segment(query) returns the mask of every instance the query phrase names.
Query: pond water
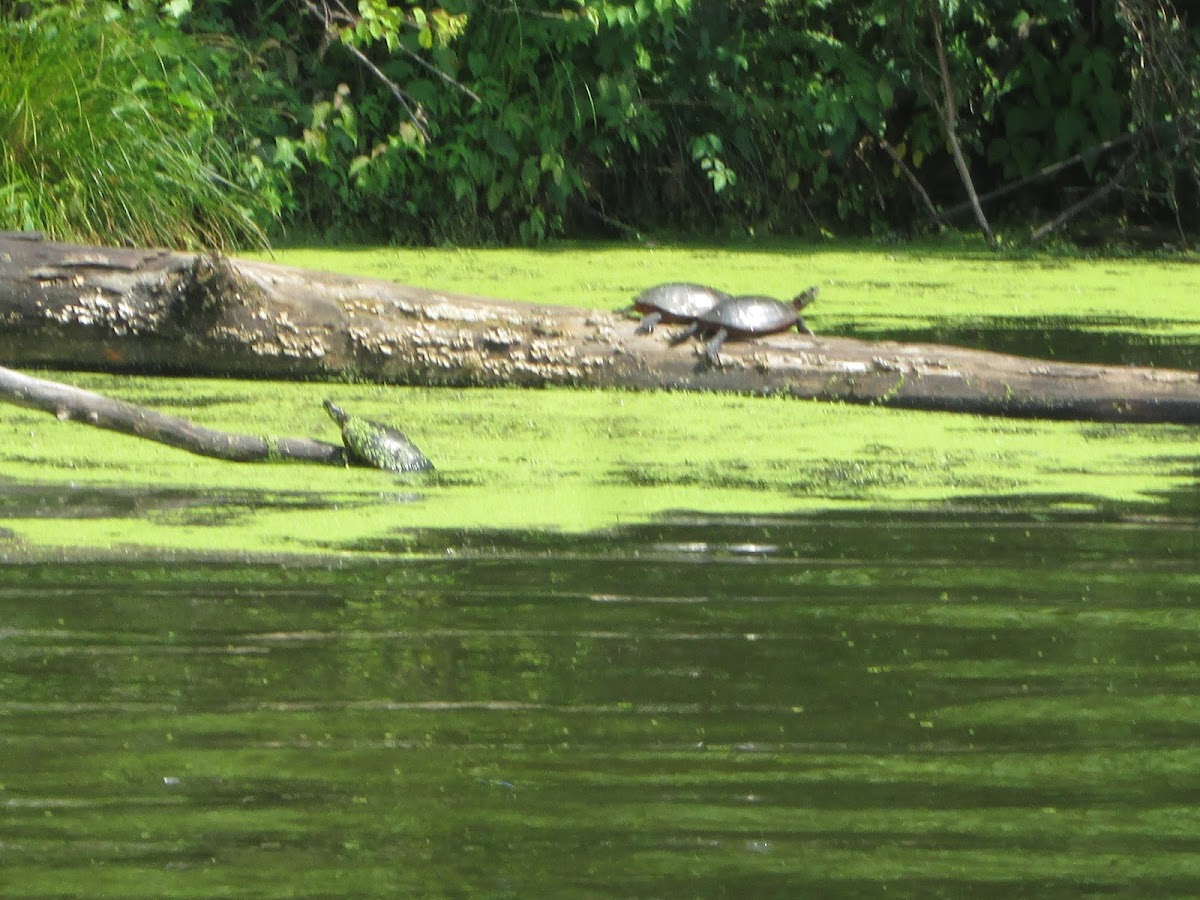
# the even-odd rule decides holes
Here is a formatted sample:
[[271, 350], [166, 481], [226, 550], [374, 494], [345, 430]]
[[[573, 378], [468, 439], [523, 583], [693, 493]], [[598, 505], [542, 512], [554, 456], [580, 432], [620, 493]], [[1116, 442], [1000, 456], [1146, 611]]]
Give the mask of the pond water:
[[962, 506], [935, 512], [835, 513], [774, 517], [664, 516], [645, 524], [577, 535], [537, 531], [430, 530], [405, 535], [400, 555], [381, 540], [370, 558], [280, 559], [252, 565], [171, 557], [0, 566], [0, 744], [0, 891], [8, 896], [953, 897], [1193, 896], [1200, 881], [1200, 574], [1195, 496], [1182, 493], [1148, 513], [1123, 506], [1077, 514], [1045, 512], [1044, 497], [998, 511]]
[[[1000, 420], [754, 398], [557, 391], [462, 391], [71, 375], [63, 380], [218, 428], [334, 438], [322, 399], [403, 427], [438, 464], [436, 477], [410, 485], [379, 472], [298, 466], [237, 467], [12, 408], [0, 412], [0, 897], [966, 897], [1197, 896], [1200, 879], [1200, 450], [1194, 428]], [[534, 290], [612, 310], [647, 283], [688, 278], [785, 296], [818, 270], [829, 289], [817, 312], [820, 333], [943, 340], [1054, 358], [1196, 367], [1196, 267], [1128, 261], [997, 264], [990, 254], [750, 254], [642, 249], [534, 256], [388, 251], [387, 272], [449, 288], [546, 300]], [[557, 257], [563, 285], [513, 267], [543, 273]]]

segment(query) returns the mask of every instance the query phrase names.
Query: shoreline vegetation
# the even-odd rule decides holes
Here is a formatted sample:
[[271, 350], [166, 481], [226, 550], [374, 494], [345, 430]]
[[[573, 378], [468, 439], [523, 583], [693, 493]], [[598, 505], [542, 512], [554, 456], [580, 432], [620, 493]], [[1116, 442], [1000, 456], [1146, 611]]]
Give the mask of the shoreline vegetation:
[[920, 2], [726, 4], [670, 0], [579, 0], [555, 11], [469, 0], [438, 2], [296, 0], [244, 15], [237, 5], [37, 0], [0, 3], [0, 108], [15, 111], [0, 123], [0, 229], [35, 229], [77, 243], [223, 250], [304, 232], [332, 244], [356, 240], [413, 245], [536, 245], [564, 237], [627, 240], [882, 235], [900, 239], [970, 228], [994, 249], [1062, 244], [1188, 249], [1200, 227], [1200, 24], [1170, 0], [1132, 0], [1094, 5], [1029, 0], [976, 4]]

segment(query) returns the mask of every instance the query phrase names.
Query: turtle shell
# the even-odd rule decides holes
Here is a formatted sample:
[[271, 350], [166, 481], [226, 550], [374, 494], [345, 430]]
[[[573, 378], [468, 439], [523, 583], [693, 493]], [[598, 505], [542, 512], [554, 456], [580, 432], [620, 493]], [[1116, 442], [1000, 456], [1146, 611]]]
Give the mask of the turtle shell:
[[328, 413], [340, 427], [347, 454], [352, 461], [358, 464], [398, 472], [417, 472], [432, 469], [432, 464], [415, 445], [400, 431], [388, 425], [371, 421], [348, 413], [327, 399], [324, 404]]
[[699, 284], [680, 282], [656, 285], [638, 294], [633, 301], [633, 308], [644, 314], [658, 312], [663, 322], [690, 322], [710, 310], [718, 303], [730, 299], [730, 294]]
[[766, 296], [754, 295], [742, 295], [719, 303], [709, 311], [699, 317], [698, 321], [707, 328], [724, 328], [732, 334], [753, 335], [765, 335], [787, 330], [800, 319], [795, 307]]

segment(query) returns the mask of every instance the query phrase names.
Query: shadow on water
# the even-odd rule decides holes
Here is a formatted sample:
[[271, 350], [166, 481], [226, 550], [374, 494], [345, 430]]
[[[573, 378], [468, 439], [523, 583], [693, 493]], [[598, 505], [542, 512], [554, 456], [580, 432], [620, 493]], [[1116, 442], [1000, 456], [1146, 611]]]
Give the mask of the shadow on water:
[[[1051, 317], [1028, 319], [1008, 317], [984, 317], [967, 320], [948, 319], [941, 323], [921, 328], [881, 325], [877, 316], [868, 324], [857, 323], [830, 328], [825, 334], [865, 339], [946, 344], [1059, 361], [1119, 365], [1141, 365], [1188, 370], [1198, 368], [1198, 342], [1195, 333], [1174, 338], [1161, 330], [1172, 323], [1157, 320]], [[1195, 322], [1178, 324], [1195, 327]]]
[[0, 566], [0, 718], [5, 724], [0, 859], [7, 888], [19, 894], [153, 895], [818, 896], [1074, 897], [1086, 893], [1191, 896], [1200, 876], [1200, 777], [1197, 648], [1200, 644], [1197, 502], [1183, 493], [1164, 504], [1086, 514], [1046, 513], [1045, 499], [939, 512], [750, 517], [677, 516], [594, 534], [423, 531], [361, 549], [405, 552], [386, 559], [255, 565], [135, 562]]
[[[189, 489], [150, 489], [139, 487], [106, 487], [90, 485], [22, 484], [0, 482], [0, 520], [25, 518], [74, 520], [107, 518], [128, 519], [163, 513], [176, 513], [176, 523], [216, 526], [231, 524], [249, 514], [273, 510], [316, 510], [374, 505], [380, 501], [378, 495], [355, 498], [330, 496], [306, 491], [284, 492]], [[418, 495], [398, 491], [392, 498], [394, 502], [406, 502], [416, 499]]]

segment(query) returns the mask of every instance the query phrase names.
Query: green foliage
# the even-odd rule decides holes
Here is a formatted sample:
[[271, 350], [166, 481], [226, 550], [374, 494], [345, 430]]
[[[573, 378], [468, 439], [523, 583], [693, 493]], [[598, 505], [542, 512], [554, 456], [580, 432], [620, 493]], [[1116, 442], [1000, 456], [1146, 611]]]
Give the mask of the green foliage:
[[[41, 230], [56, 238], [91, 242], [192, 247], [219, 247], [262, 240], [252, 195], [235, 185], [236, 162], [227, 145], [216, 137], [219, 125], [226, 112], [210, 80], [191, 61], [199, 52], [195, 41], [149, 7], [138, 4], [41, 3], [32, 15], [22, 20], [0, 20], [0, 228]], [[169, 4], [169, 13], [182, 10], [180, 4]]]
[[[1121, 17], [1143, 0], [1082, 5], [1066, 0], [997, 0], [993, 3], [797, 0], [734, 4], [724, 0], [455, 0], [422, 3], [361, 0], [356, 4], [267, 0], [148, 3], [94, 6], [70, 41], [73, 64], [34, 78], [29, 59], [7, 61], [17, 76], [0, 86], [18, 110], [26, 81], [31, 110], [75, 94], [83, 58], [117, 54], [137, 76], [112, 82], [152, 86], [146, 119], [165, 129], [184, 122], [184, 146], [245, 221], [266, 222], [279, 212], [290, 230], [331, 239], [385, 239], [407, 243], [535, 242], [566, 233], [788, 234], [911, 227], [915, 193], [882, 144], [885, 140], [940, 205], [958, 203], [962, 188], [948, 152], [942, 111], [947, 105], [933, 34], [941, 29], [959, 136], [980, 193], [1079, 153], [1086, 163], [1062, 176], [1083, 188], [1115, 169], [1121, 159], [1086, 152], [1098, 144], [1197, 105], [1181, 76], [1168, 94], [1153, 94], [1153, 71], [1140, 66], [1153, 35]], [[5, 29], [26, 38], [6, 52], [24, 52], [76, 6], [45, 0], [36, 5], [42, 31], [14, 21]], [[27, 199], [41, 174], [9, 178], [9, 222], [23, 220], [10, 211], [51, 205]], [[1195, 167], [1194, 156], [1178, 152], [1166, 168], [1174, 212], [1186, 199], [1171, 180]], [[123, 102], [106, 95], [90, 99], [89, 124]], [[1015, 197], [1014, 209], [1025, 216], [1039, 193]], [[71, 172], [93, 171], [102, 154], [91, 150], [91, 162], [64, 167]], [[1164, 178], [1151, 164], [1142, 169], [1145, 179]], [[1195, 48], [1195, 29], [1177, 44]], [[1143, 206], [1162, 204], [1147, 190]], [[169, 158], [151, 151], [142, 160]]]
[[[377, 79], [364, 78], [354, 59], [345, 58], [331, 117], [320, 102], [313, 108], [313, 120], [300, 141], [281, 141], [283, 163], [304, 168], [302, 193], [317, 200], [304, 210], [318, 229], [346, 234], [385, 225], [393, 238], [408, 241], [539, 240], [563, 230], [571, 200], [589, 199], [592, 182], [615, 164], [620, 150], [636, 149], [662, 136], [661, 116], [641, 104], [640, 74], [650, 65], [643, 32], [662, 38], [680, 4], [674, 0], [637, 4], [589, 3], [577, 9], [544, 14], [481, 3], [411, 12], [411, 17], [386, 17], [375, 8], [356, 27], [339, 32], [349, 47], [368, 49], [385, 76], [401, 86], [417, 116], [398, 110], [393, 91]], [[467, 90], [452, 88], [428, 68], [432, 64]], [[370, 39], [396, 50], [383, 59]]]

